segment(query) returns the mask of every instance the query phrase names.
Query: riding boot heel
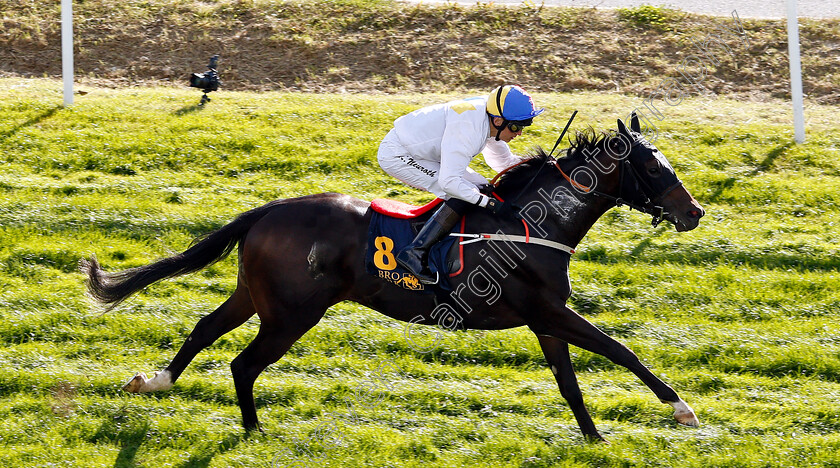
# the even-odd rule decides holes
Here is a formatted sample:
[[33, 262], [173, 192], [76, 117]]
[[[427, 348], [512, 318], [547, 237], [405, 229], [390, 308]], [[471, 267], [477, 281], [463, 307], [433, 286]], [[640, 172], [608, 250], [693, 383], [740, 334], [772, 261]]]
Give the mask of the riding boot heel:
[[397, 263], [418, 279], [422, 284], [436, 284], [438, 280], [437, 275], [433, 276], [427, 266], [427, 257], [428, 253], [426, 249], [418, 247], [400, 251], [396, 256]]

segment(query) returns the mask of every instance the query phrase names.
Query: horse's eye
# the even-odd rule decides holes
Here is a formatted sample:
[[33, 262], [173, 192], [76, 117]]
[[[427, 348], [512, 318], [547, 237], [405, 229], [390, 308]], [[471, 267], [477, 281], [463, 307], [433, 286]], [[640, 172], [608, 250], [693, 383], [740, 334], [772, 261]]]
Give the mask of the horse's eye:
[[654, 175], [654, 176], [660, 174], [660, 170], [659, 167], [653, 167], [649, 169], [648, 170], [649, 174]]

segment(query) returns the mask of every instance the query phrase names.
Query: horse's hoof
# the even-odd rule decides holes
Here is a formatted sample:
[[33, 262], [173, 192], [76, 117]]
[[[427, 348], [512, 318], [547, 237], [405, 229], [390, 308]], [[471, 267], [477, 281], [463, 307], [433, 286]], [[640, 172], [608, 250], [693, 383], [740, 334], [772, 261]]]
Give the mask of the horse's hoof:
[[676, 401], [678, 402], [665, 402], [672, 406], [675, 410], [674, 417], [677, 422], [683, 425], [694, 427], [699, 427], [700, 423], [693, 409], [688, 404], [681, 400]]
[[599, 434], [594, 434], [596, 435], [584, 435], [584, 438], [588, 443], [593, 444], [605, 444], [610, 445], [609, 441]]
[[683, 403], [683, 407], [677, 409], [674, 414], [674, 417], [678, 423], [688, 426], [693, 427], [699, 427], [700, 423], [699, 420], [691, 407]]
[[675, 412], [674, 417], [678, 423], [688, 426], [693, 427], [699, 427], [700, 423], [696, 415], [692, 412], [683, 413]]
[[145, 373], [139, 372], [125, 384], [123, 385], [122, 389], [128, 392], [135, 393], [140, 393], [143, 386], [149, 380]]

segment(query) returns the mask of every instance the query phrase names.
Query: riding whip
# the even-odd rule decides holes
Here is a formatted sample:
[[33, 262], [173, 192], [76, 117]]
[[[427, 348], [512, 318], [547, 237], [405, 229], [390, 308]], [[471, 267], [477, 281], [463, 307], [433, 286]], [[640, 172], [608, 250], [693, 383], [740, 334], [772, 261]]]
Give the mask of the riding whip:
[[554, 146], [549, 154], [549, 157], [552, 157], [554, 151], [560, 143], [575, 117], [578, 111], [576, 109], [571, 116], [565, 127], [561, 133]]

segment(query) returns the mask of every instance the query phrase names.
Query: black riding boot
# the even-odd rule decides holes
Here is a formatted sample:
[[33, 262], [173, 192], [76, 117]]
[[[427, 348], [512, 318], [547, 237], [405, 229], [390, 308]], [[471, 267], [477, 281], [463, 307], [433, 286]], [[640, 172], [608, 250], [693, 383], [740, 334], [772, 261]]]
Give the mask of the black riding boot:
[[432, 274], [428, 267], [428, 257], [429, 249], [439, 241], [446, 237], [465, 212], [470, 205], [465, 200], [451, 199], [445, 202], [424, 225], [413, 241], [396, 255], [396, 262], [416, 277], [424, 284], [435, 284], [440, 280], [437, 276]]

